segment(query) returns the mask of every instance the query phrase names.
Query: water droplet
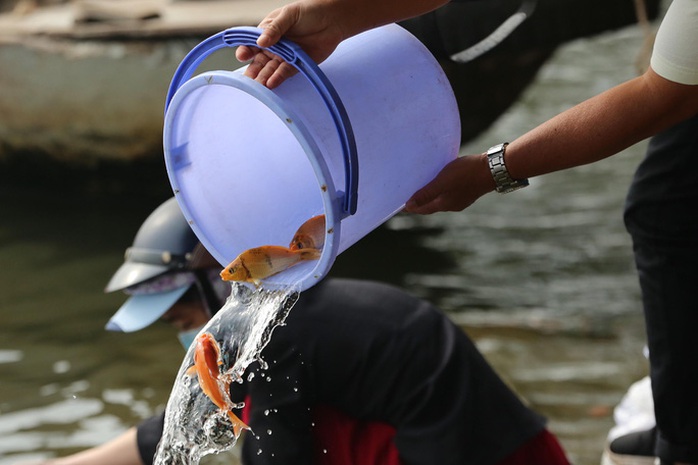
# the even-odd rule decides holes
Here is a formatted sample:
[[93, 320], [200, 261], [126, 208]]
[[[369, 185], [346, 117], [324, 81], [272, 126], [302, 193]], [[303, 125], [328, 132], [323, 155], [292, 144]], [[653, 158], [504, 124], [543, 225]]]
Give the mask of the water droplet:
[[262, 453], [262, 449], [258, 449], [257, 454], [257, 455], [261, 455]]
[[268, 435], [272, 435], [272, 430], [270, 429], [268, 429], [267, 432]]
[[268, 409], [264, 411], [264, 415], [267, 416], [268, 416], [270, 412]]

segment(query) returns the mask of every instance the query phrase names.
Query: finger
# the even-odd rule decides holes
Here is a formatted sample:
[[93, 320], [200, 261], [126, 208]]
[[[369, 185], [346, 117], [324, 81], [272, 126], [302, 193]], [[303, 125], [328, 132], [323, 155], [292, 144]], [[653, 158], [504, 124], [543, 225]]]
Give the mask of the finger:
[[260, 51], [259, 49], [253, 47], [243, 46], [239, 46], [236, 50], [235, 55], [236, 59], [242, 62], [247, 62], [253, 59]]
[[256, 81], [264, 85], [267, 85], [267, 82], [271, 76], [273, 76], [279, 67], [281, 63], [281, 59], [277, 57], [268, 60], [264, 66], [260, 69], [255, 78]]
[[270, 60], [264, 53], [257, 53], [247, 67], [244, 73], [244, 75], [253, 79], [257, 79], [258, 76]]
[[297, 69], [291, 65], [283, 61], [276, 70], [273, 75], [270, 76], [266, 83], [267, 87], [271, 89], [278, 87], [280, 84], [290, 77], [297, 73]]
[[265, 26], [262, 33], [257, 40], [257, 44], [261, 47], [267, 48], [272, 46], [276, 44], [280, 39], [283, 35], [276, 25], [270, 24]]
[[446, 210], [442, 204], [443, 203], [441, 197], [438, 197], [426, 203], [417, 205], [416, 203], [412, 202], [412, 198], [407, 202], [405, 206], [404, 211], [408, 213], [419, 214], [423, 215], [430, 214]]
[[406, 203], [405, 210], [411, 212], [415, 212], [422, 207], [426, 206], [428, 204], [438, 197], [439, 193], [437, 189], [432, 188], [433, 182], [432, 181], [414, 193], [410, 199]]
[[269, 14], [258, 26], [264, 30], [257, 40], [257, 44], [261, 47], [269, 47], [277, 43], [281, 38], [298, 20], [297, 15], [294, 8], [288, 5]]

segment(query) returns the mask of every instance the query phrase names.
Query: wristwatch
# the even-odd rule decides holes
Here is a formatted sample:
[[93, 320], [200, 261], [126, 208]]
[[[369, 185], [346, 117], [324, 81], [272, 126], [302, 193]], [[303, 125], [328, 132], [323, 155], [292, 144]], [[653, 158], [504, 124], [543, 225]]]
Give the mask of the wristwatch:
[[487, 150], [488, 164], [496, 185], [496, 191], [500, 193], [509, 193], [529, 185], [528, 179], [512, 179], [507, 170], [504, 159], [505, 151], [508, 143], [503, 143], [492, 147]]

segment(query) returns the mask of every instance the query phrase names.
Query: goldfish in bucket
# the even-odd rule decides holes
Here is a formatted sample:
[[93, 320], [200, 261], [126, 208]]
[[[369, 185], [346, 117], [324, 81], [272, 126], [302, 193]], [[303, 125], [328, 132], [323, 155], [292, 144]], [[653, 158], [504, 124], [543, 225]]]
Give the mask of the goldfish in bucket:
[[253, 283], [257, 286], [261, 284], [261, 280], [284, 271], [294, 265], [307, 260], [316, 260], [320, 258], [321, 252], [315, 249], [304, 249], [292, 250], [288, 247], [267, 245], [246, 250], [233, 260], [220, 274], [221, 278], [225, 281], [240, 281]]
[[297, 250], [307, 248], [322, 250], [325, 240], [325, 215], [316, 215], [301, 225], [294, 235], [289, 246], [290, 250]]

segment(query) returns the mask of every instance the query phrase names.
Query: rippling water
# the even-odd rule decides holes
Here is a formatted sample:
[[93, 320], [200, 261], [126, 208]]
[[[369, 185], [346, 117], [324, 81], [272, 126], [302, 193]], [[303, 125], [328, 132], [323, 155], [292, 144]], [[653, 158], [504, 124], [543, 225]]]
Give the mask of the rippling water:
[[[507, 196], [489, 195], [465, 212], [424, 217], [400, 215], [340, 256], [332, 274], [376, 279], [395, 283], [442, 306], [470, 334], [501, 375], [537, 409], [550, 418], [550, 428], [559, 435], [575, 464], [597, 464], [611, 420], [611, 410], [630, 383], [644, 375], [647, 368], [641, 354], [644, 337], [639, 295], [629, 239], [623, 228], [621, 214], [626, 189], [646, 144], [640, 144], [618, 156], [590, 166], [533, 180], [531, 187]], [[183, 354], [171, 329], [159, 324], [137, 334], [113, 334], [102, 328], [124, 297], [103, 294], [101, 290], [119, 264], [141, 221], [166, 197], [159, 193], [145, 196], [99, 187], [93, 195], [75, 194], [57, 181], [46, 186], [27, 176], [26, 182], [0, 186], [0, 335], [0, 465], [11, 464], [19, 460], [67, 454], [101, 443], [164, 407]], [[464, 148], [464, 153], [479, 152], [494, 144], [512, 138], [567, 107], [634, 75], [633, 60], [643, 38], [637, 29], [630, 29], [562, 47], [522, 99], [494, 127]]]

